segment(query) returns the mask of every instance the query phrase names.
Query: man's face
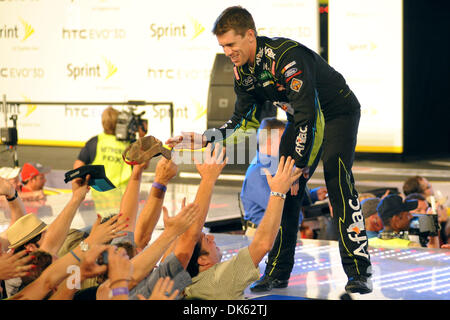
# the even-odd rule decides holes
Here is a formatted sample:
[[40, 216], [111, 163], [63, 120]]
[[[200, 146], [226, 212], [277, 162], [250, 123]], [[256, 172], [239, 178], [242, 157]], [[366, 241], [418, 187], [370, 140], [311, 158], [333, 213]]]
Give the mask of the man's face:
[[219, 44], [223, 49], [226, 56], [230, 58], [233, 64], [238, 67], [244, 65], [248, 62], [254, 63], [253, 62], [256, 49], [256, 38], [253, 30], [247, 30], [244, 36], [239, 35], [233, 30], [229, 30], [229, 31], [221, 35], [216, 36]]
[[217, 246], [214, 240], [215, 239], [213, 235], [207, 234], [202, 234], [201, 245], [202, 251], [204, 251], [208, 252], [208, 255], [203, 256], [208, 259], [208, 262], [212, 265], [216, 264], [220, 262], [222, 258], [222, 254], [220, 250]]
[[44, 174], [38, 174], [38, 175], [32, 178], [29, 183], [29, 187], [34, 191], [42, 190], [43, 189], [46, 182], [46, 178]]
[[397, 215], [398, 219], [397, 220], [397, 229], [400, 230], [405, 231], [409, 229], [411, 218], [412, 220], [412, 214], [408, 211], [404, 211]]
[[429, 210], [429, 206], [427, 202], [423, 200], [418, 200], [418, 207], [415, 209], [410, 211], [411, 213], [422, 214], [427, 214]]
[[431, 185], [427, 179], [426, 178], [422, 178], [419, 183], [421, 187], [422, 193], [425, 197], [428, 197], [433, 195], [434, 193]]

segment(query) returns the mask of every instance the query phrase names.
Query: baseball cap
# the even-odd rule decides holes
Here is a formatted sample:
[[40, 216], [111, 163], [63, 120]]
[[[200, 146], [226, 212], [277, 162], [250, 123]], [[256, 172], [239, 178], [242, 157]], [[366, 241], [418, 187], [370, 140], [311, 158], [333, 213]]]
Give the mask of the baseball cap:
[[146, 136], [139, 139], [135, 142], [128, 146], [125, 150], [122, 155], [123, 159], [127, 164], [132, 165], [141, 164], [146, 162], [154, 157], [159, 155], [163, 155], [166, 159], [171, 160], [171, 150], [164, 147], [161, 141], [156, 138], [152, 136]]
[[26, 181], [40, 174], [44, 174], [49, 173], [51, 169], [48, 167], [46, 167], [39, 163], [25, 163], [22, 168], [21, 175], [21, 180], [25, 182]]
[[7, 238], [10, 244], [9, 248], [17, 248], [26, 243], [47, 229], [48, 225], [41, 220], [32, 213], [30, 213], [25, 215], [20, 218], [6, 230]]
[[115, 188], [114, 184], [107, 178], [105, 171], [104, 165], [86, 165], [69, 171], [65, 173], [65, 177], [64, 182], [66, 183], [76, 178], [85, 178], [88, 174], [90, 175], [89, 186], [98, 191], [101, 192], [107, 191]]
[[364, 199], [361, 203], [361, 208], [364, 218], [367, 218], [371, 216], [372, 215], [377, 213], [377, 207], [381, 200], [380, 198], [366, 198], [368, 199]]
[[392, 217], [400, 213], [405, 211], [409, 211], [417, 208], [418, 204], [418, 200], [407, 200], [403, 201], [402, 197], [398, 195], [389, 195], [380, 201], [377, 207], [378, 214], [383, 221]]

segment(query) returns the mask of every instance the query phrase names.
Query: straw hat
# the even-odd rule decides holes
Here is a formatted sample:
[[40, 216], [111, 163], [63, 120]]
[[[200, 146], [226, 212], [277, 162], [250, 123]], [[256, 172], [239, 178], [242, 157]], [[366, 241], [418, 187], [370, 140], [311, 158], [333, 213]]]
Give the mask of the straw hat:
[[9, 248], [17, 248], [24, 244], [38, 235], [47, 229], [48, 225], [38, 218], [33, 213], [29, 213], [19, 219], [12, 225], [6, 230], [7, 238], [10, 244]]
[[124, 151], [122, 155], [123, 159], [127, 164], [132, 165], [141, 164], [157, 156], [162, 155], [169, 160], [171, 159], [171, 150], [164, 147], [161, 141], [153, 136], [146, 136], [139, 139], [133, 143], [128, 146]]

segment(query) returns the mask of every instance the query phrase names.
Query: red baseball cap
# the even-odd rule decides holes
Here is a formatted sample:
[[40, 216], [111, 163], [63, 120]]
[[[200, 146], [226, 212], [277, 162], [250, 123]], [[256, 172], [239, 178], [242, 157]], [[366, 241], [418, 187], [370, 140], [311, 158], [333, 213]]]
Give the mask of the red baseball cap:
[[25, 163], [22, 168], [21, 175], [21, 180], [24, 182], [40, 174], [45, 174], [51, 171], [49, 167], [44, 167], [42, 164], [38, 163]]

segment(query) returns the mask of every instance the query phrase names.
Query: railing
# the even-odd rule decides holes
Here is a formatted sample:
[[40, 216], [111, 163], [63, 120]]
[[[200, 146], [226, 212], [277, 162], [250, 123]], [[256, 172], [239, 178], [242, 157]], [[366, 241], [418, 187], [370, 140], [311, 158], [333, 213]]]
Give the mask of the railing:
[[[173, 136], [174, 130], [174, 106], [173, 102], [150, 102], [139, 100], [132, 100], [124, 102], [73, 102], [64, 101], [60, 102], [56, 101], [7, 101], [6, 95], [3, 95], [3, 102], [2, 100], [3, 107], [5, 126], [6, 130], [8, 130], [8, 120], [12, 120], [14, 124], [14, 129], [16, 129], [17, 115], [13, 113], [9, 119], [8, 116], [8, 110], [11, 110], [13, 106], [28, 105], [55, 106], [53, 105], [70, 106], [137, 106], [169, 106], [170, 132], [170, 136]], [[14, 165], [18, 166], [17, 151], [17, 143], [11, 145], [6, 143], [8, 150], [14, 152], [13, 159]], [[14, 130], [16, 136], [18, 130]], [[10, 134], [10, 132], [5, 131], [6, 134]], [[15, 138], [17, 141], [17, 136]], [[2, 141], [3, 143], [3, 136]]]

